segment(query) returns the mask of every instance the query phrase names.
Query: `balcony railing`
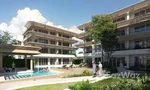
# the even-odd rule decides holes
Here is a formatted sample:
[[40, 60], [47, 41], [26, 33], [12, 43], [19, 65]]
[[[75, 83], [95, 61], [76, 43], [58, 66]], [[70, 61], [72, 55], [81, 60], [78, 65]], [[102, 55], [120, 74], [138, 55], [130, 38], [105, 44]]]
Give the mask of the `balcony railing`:
[[126, 26], [131, 25], [145, 21], [150, 20], [150, 14], [146, 14], [146, 15], [138, 17], [134, 17], [133, 19], [126, 20], [118, 22], [117, 21], [117, 26], [118, 28]]
[[39, 32], [31, 31], [27, 31], [31, 34], [32, 33], [37, 36], [47, 37], [50, 38], [50, 37], [56, 40], [58, 39], [59, 40], [63, 40], [68, 42], [75, 43], [76, 41], [71, 38], [61, 37], [55, 35], [49, 34]]
[[120, 51], [127, 50], [131, 50], [144, 49], [150, 49], [150, 47], [135, 47], [133, 48], [129, 48], [117, 49], [113, 50], [116, 51]]
[[73, 50], [77, 48], [65, 46], [61, 46], [52, 44], [49, 44], [37, 42], [30, 41], [28, 42], [26, 43], [29, 44], [34, 44], [36, 47], [36, 45], [45, 46], [55, 47], [55, 48], [67, 50]]

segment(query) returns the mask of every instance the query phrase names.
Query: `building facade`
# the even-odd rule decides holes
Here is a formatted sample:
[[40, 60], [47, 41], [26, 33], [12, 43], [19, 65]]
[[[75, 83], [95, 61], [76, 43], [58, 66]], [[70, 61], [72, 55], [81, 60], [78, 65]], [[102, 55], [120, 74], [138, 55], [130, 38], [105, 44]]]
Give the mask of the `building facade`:
[[[113, 55], [112, 64], [115, 66], [119, 66], [120, 62], [123, 62], [124, 66], [125, 66], [129, 69], [148, 69], [150, 66], [150, 1], [148, 0], [144, 0], [132, 5], [117, 11], [110, 14], [113, 18], [114, 22], [118, 23], [117, 24], [117, 32], [119, 36], [119, 39], [117, 47], [112, 55]], [[84, 55], [82, 56], [86, 57], [86, 53], [87, 46], [91, 45], [90, 48], [93, 48], [91, 46], [95, 44], [92, 44], [92, 45], [86, 42], [87, 43], [77, 45], [77, 47], [81, 47], [81, 45], [84, 49]], [[86, 23], [78, 27], [80, 29], [86, 31], [88, 31], [88, 27], [90, 23]], [[87, 33], [83, 33], [80, 35], [80, 38], [84, 39], [88, 37]], [[90, 49], [92, 50], [94, 49]], [[90, 58], [92, 58], [91, 56]], [[84, 58], [86, 59], [88, 58]]]
[[72, 44], [76, 42], [76, 41], [71, 38], [75, 35], [77, 34], [66, 30], [65, 30], [54, 27], [39, 23], [31, 21], [29, 21], [25, 26], [27, 29], [23, 35], [24, 37], [24, 45], [28, 45], [41, 47], [42, 49], [40, 50], [41, 54], [33, 56], [35, 60], [35, 67], [50, 67], [48, 68], [55, 67], [60, 67], [65, 64], [65, 65], [69, 65], [73, 63], [72, 62], [73, 58], [75, 58], [75, 54], [74, 56], [72, 52], [77, 48], [72, 47]]

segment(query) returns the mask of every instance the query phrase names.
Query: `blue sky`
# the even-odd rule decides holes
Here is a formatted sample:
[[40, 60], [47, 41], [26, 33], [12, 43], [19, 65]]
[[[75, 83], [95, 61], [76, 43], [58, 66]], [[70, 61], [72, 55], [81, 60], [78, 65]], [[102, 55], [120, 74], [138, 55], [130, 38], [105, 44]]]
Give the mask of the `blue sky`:
[[0, 23], [5, 22], [5, 23], [9, 23], [12, 19], [14, 17], [17, 15], [17, 11], [20, 9], [25, 9], [23, 8], [27, 7], [31, 9], [38, 9], [45, 18], [50, 21], [56, 24], [57, 25], [61, 25], [66, 28], [69, 28], [73, 26], [71, 25], [75, 25], [77, 26], [91, 20], [91, 16], [97, 14], [107, 14], [122, 8], [130, 5], [139, 1], [141, 0], [0, 0]]

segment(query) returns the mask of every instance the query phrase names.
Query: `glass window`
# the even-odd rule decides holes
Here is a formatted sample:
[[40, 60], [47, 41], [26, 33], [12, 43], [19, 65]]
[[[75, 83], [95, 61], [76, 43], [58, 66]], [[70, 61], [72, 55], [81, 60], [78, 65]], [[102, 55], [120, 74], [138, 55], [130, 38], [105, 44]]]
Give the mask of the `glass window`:
[[39, 29], [39, 32], [42, 33], [48, 34], [48, 31]]
[[146, 30], [149, 31], [150, 31], [150, 24], [147, 24], [146, 26]]
[[55, 58], [50, 58], [50, 65], [55, 65], [55, 60], [56, 62]]
[[63, 54], [69, 54], [69, 50], [63, 50]]
[[140, 11], [140, 16], [144, 16], [145, 14], [145, 9], [144, 11]]
[[69, 59], [63, 59], [63, 64], [69, 64]]
[[48, 53], [48, 48], [43, 48], [39, 51], [42, 53]]
[[146, 14], [150, 14], [150, 8], [146, 10]]
[[50, 44], [55, 44], [57, 43], [53, 40], [50, 40]]
[[56, 33], [54, 32], [50, 32], [51, 35], [56, 35]]
[[39, 58], [39, 65], [48, 65], [48, 58]]
[[51, 54], [56, 54], [56, 50], [51, 48], [50, 51]]
[[44, 39], [39, 39], [39, 43], [43, 43], [48, 44], [48, 40]]
[[62, 36], [65, 38], [69, 38], [69, 36], [65, 35]]
[[149, 48], [150, 46], [150, 40], [146, 40], [146, 47]]
[[69, 46], [69, 43], [63, 43], [63, 46]]
[[59, 64], [61, 64], [61, 59], [59, 57]]
[[146, 27], [145, 29], [145, 25], [137, 27], [133, 28], [135, 29], [135, 32], [141, 32], [145, 31]]

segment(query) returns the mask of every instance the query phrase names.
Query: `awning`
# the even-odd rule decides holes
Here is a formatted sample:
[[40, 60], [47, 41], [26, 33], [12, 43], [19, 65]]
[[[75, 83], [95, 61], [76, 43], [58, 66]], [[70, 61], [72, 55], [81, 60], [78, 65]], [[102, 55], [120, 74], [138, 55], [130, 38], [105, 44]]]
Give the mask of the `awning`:
[[33, 55], [33, 57], [37, 57], [46, 58], [75, 58], [75, 55], [70, 55], [58, 54], [40, 54], [38, 55]]
[[42, 49], [40, 47], [30, 46], [22, 46], [18, 45], [4, 44], [0, 44], [0, 53], [4, 53], [17, 54], [34, 54], [32, 55], [36, 54], [40, 54], [39, 50]]

